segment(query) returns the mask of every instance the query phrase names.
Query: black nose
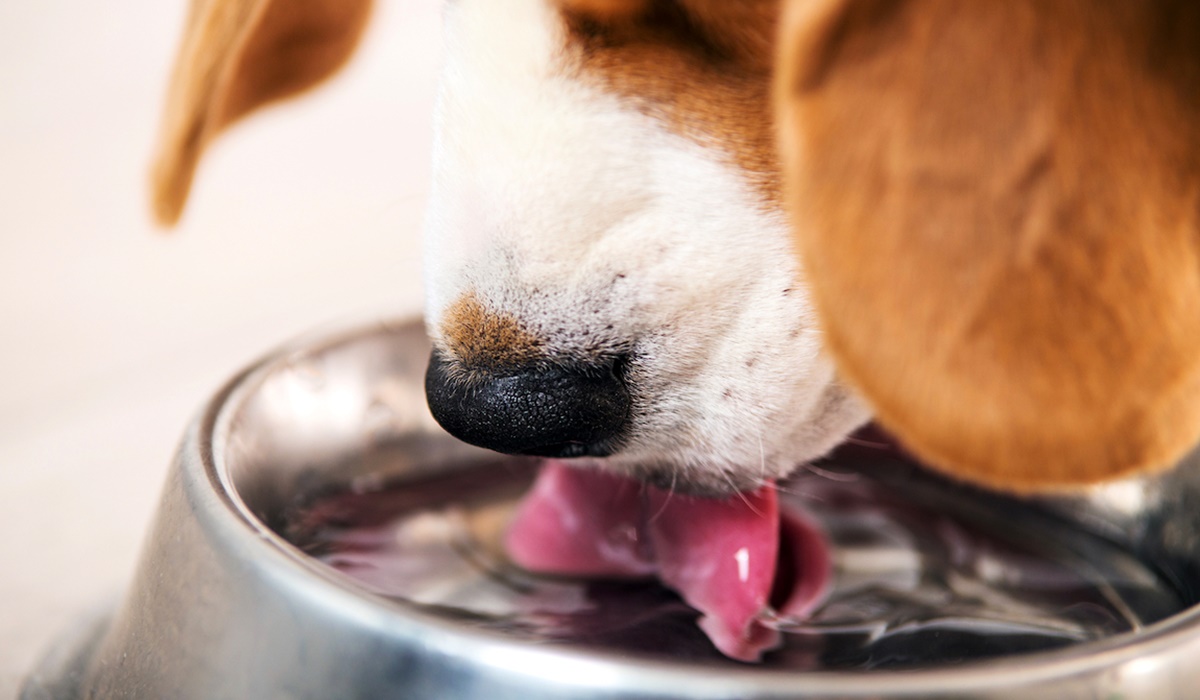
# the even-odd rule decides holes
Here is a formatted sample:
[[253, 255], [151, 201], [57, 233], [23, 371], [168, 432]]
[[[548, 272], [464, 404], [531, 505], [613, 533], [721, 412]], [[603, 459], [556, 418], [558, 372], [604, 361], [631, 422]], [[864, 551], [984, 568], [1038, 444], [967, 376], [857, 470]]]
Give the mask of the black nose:
[[426, 376], [426, 395], [432, 414], [447, 432], [468, 443], [506, 453], [559, 457], [602, 456], [610, 454], [616, 447], [629, 416], [630, 398], [621, 371], [623, 361], [617, 358], [591, 364], [575, 362], [531, 365], [500, 371], [456, 371], [448, 360], [434, 350]]

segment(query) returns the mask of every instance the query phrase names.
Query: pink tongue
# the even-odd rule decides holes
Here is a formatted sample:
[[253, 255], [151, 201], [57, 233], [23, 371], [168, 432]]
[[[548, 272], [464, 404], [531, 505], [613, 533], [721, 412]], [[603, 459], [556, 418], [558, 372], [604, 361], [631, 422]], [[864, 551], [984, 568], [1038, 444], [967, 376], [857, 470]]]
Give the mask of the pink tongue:
[[[513, 520], [504, 543], [514, 562], [530, 571], [563, 575], [606, 577], [656, 576], [702, 614], [699, 625], [723, 654], [744, 661], [757, 661], [763, 652], [780, 645], [780, 632], [764, 623], [776, 614], [770, 607], [772, 592], [782, 592], [779, 613], [794, 618], [808, 613], [822, 597], [830, 579], [829, 559], [824, 539], [814, 526], [796, 513], [780, 512], [774, 485], [725, 500], [700, 499], [673, 494], [631, 480], [594, 470], [576, 469], [555, 460], [547, 463]], [[777, 572], [784, 578], [776, 584]]]

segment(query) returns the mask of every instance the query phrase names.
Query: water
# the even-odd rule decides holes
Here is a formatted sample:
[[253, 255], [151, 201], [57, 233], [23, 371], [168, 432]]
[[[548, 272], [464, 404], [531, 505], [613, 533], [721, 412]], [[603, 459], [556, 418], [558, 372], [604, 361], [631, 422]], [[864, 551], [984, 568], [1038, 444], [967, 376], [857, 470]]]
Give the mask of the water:
[[[781, 486], [781, 503], [804, 509], [825, 528], [834, 552], [834, 585], [828, 598], [807, 621], [778, 620], [785, 646], [765, 656], [764, 666], [806, 670], [888, 668], [938, 665], [1057, 648], [1137, 630], [1183, 609], [1187, 603], [1155, 570], [1108, 541], [1071, 528], [1031, 507], [986, 497], [965, 498], [959, 493], [906, 482], [902, 471], [879, 470], [874, 476], [846, 469], [837, 461], [804, 471]], [[526, 639], [706, 663], [737, 663], [721, 657], [695, 625], [696, 614], [671, 592], [650, 581], [579, 581], [529, 575], [506, 561], [498, 540], [532, 473], [527, 467], [508, 464], [389, 489], [386, 484], [359, 482], [349, 491], [320, 498], [293, 513], [283, 529], [289, 539], [311, 555], [380, 595], [416, 603], [438, 614]]]

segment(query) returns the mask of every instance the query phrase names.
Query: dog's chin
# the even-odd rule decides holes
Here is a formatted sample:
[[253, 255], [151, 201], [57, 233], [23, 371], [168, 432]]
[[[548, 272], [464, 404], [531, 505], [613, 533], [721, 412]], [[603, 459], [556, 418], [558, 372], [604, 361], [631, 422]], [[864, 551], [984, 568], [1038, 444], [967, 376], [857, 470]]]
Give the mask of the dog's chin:
[[[715, 429], [701, 435], [709, 444], [668, 442], [656, 444], [645, 431], [628, 431], [620, 438], [594, 446], [595, 450], [580, 454], [557, 453], [545, 456], [564, 461], [576, 468], [598, 470], [636, 480], [665, 492], [704, 498], [728, 498], [740, 493], [754, 492], [768, 484], [785, 479], [795, 471], [829, 453], [870, 419], [870, 413], [856, 396], [839, 384], [831, 384], [824, 392], [818, 408], [790, 430], [775, 432], [776, 440], [766, 439], [750, 444], [721, 440], [720, 432]], [[684, 431], [669, 431], [667, 435], [677, 437]], [[722, 443], [734, 449], [721, 449]]]
[[698, 472], [679, 465], [664, 462], [629, 464], [618, 455], [607, 457], [581, 457], [562, 460], [574, 467], [585, 469], [594, 469], [632, 478], [662, 491], [691, 497], [725, 499], [740, 493], [755, 491], [763, 486], [766, 480], [758, 475], [757, 467], [740, 469], [731, 467], [716, 471]]

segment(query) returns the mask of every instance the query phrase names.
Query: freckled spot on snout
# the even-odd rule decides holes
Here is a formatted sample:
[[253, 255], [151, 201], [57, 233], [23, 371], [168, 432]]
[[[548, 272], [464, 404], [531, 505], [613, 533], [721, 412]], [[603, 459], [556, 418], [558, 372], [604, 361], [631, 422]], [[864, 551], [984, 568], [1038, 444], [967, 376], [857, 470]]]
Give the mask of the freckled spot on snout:
[[472, 292], [462, 296], [447, 309], [440, 327], [442, 341], [452, 357], [468, 369], [498, 369], [515, 367], [538, 358], [543, 352], [543, 342], [538, 336], [530, 332], [512, 315], [495, 312], [489, 309]]

